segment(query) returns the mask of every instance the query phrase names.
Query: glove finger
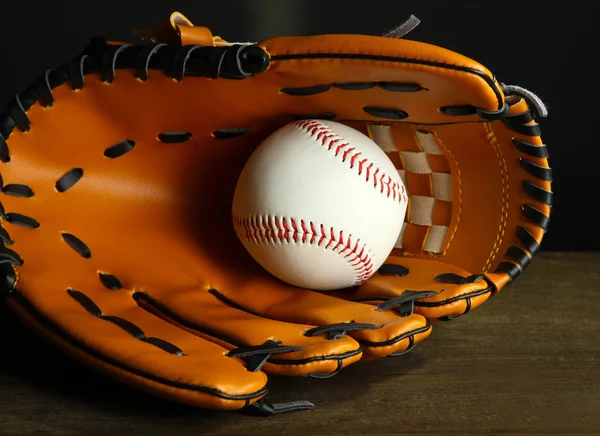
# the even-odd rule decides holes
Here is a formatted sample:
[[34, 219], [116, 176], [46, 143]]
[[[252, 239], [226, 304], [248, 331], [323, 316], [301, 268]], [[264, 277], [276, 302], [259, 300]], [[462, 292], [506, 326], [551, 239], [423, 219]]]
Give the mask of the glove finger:
[[[321, 327], [305, 334], [325, 336], [335, 333], [346, 333], [358, 341], [363, 347], [364, 358], [381, 357], [406, 351], [429, 336], [431, 329], [430, 322], [419, 314], [407, 314], [403, 316], [393, 311], [393, 307], [382, 310], [367, 304], [353, 302], [320, 293], [285, 285], [257, 275], [251, 280], [232, 286], [219, 287], [220, 298], [232, 305], [265, 318]], [[352, 324], [364, 326], [355, 330]], [[260, 298], [256, 298], [258, 288], [260, 291]]]
[[137, 306], [129, 292], [110, 292], [105, 289], [61, 289], [45, 286], [44, 279], [29, 276], [26, 284], [34, 289], [46, 289], [44, 293], [31, 293], [25, 289], [12, 293], [8, 301], [13, 310], [33, 329], [54, 343], [71, 356], [134, 387], [177, 401], [204, 407], [234, 410], [243, 408], [261, 399], [267, 392], [267, 375], [260, 371], [249, 371], [244, 360], [227, 356], [227, 350], [216, 344], [174, 326]]
[[454, 318], [462, 315], [477, 307], [487, 300], [493, 293], [493, 288], [486, 279], [484, 275], [471, 274], [457, 266], [434, 260], [390, 256], [378, 271], [364, 284], [356, 289], [336, 292], [335, 296], [355, 301], [378, 305], [384, 302], [397, 297], [417, 293], [422, 296], [414, 299], [414, 312], [433, 320]]
[[[198, 251], [200, 246], [190, 247], [190, 239], [204, 239], [208, 230], [222, 227], [226, 208], [215, 209], [213, 215], [206, 216], [194, 205], [187, 206], [189, 215], [199, 219], [178, 220], [178, 229], [184, 237], [176, 237], [171, 233], [157, 231], [145, 234], [143, 246], [130, 234], [145, 216], [152, 216], [156, 228], [170, 228], [174, 219], [171, 206], [157, 209], [142, 202], [132, 211], [127, 196], [116, 196], [108, 203], [96, 200], [82, 188], [96, 186], [92, 175], [88, 173], [68, 195], [54, 195], [53, 186], [47, 183], [28, 182], [38, 197], [51, 197], [56, 209], [70, 213], [52, 215], [44, 214], [43, 224], [36, 230], [14, 225], [9, 230], [16, 241], [29, 241], [31, 232], [35, 232], [36, 247], [43, 246], [44, 250], [32, 250], [27, 253], [28, 264], [43, 265], [46, 258], [59, 258], [67, 256], [72, 269], [67, 272], [67, 279], [57, 272], [53, 280], [67, 280], [66, 284], [98, 282], [98, 271], [114, 274], [126, 288], [140, 287], [157, 292], [162, 289], [172, 291], [159, 302], [167, 307], [172, 298], [174, 305], [184, 290], [197, 287], [199, 279], [211, 270], [212, 282], [223, 284], [218, 288], [226, 298], [264, 318], [307, 326], [322, 327], [333, 324], [350, 322], [376, 325], [377, 329], [352, 332], [348, 335], [359, 341], [364, 349], [364, 358], [378, 357], [407, 351], [430, 334], [429, 322], [418, 314], [403, 317], [391, 312], [378, 312], [371, 306], [342, 300], [285, 285], [264, 272], [240, 246], [233, 231], [221, 229], [219, 236], [223, 246], [230, 247], [225, 254], [218, 246], [205, 253]], [[84, 243], [94, 254], [89, 258], [80, 255], [57, 236], [62, 229], [66, 229]], [[35, 217], [39, 215], [39, 204], [27, 198], [13, 198], [11, 202], [11, 210], [18, 210], [23, 216]], [[235, 337], [223, 318], [205, 316], [202, 321], [208, 331], [221, 330], [220, 334]], [[247, 326], [243, 329], [246, 336], [235, 346], [252, 346], [259, 345], [252, 335], [257, 330]], [[11, 161], [11, 176], [21, 170], [31, 173], [25, 158]], [[96, 233], [89, 226], [89, 222], [112, 222], [109, 238], [105, 237], [107, 229]], [[198, 301], [196, 314], [186, 314], [185, 318], [195, 322], [199, 315], [208, 312], [200, 309], [205, 301]], [[333, 360], [326, 364], [323, 359], [323, 368], [315, 371], [330, 373]], [[183, 197], [197, 197], [199, 192], [176, 191]], [[119, 241], [119, 257], [114, 257], [114, 241]], [[231, 277], [231, 264], [236, 265], [238, 275]], [[132, 265], [123, 259], [136, 259], [136, 269], [132, 270]], [[150, 171], [151, 164], [138, 167], [138, 171]], [[63, 167], [73, 166], [72, 157], [60, 157], [69, 160]], [[336, 357], [341, 350], [331, 349], [330, 353]], [[111, 216], [112, 210], [119, 213], [118, 219]], [[298, 335], [291, 343], [301, 344]], [[299, 366], [290, 370], [294, 373], [302, 370]], [[321, 330], [320, 337], [331, 334]], [[165, 168], [178, 168], [174, 163]], [[345, 348], [341, 355], [352, 352]], [[314, 372], [308, 365], [304, 370]], [[121, 165], [117, 159], [112, 165]], [[168, 157], [173, 160], [174, 152]], [[39, 154], [45, 151], [36, 149]]]
[[[136, 292], [134, 296], [139, 305], [185, 330], [219, 344], [230, 351], [230, 355], [242, 355], [251, 360], [250, 365], [261, 365], [265, 372], [286, 375], [317, 375], [322, 376], [333, 375], [344, 367], [361, 359], [362, 355], [362, 348], [355, 340], [348, 336], [311, 336], [307, 333], [316, 326], [274, 320], [252, 313], [222, 298], [222, 294], [212, 288], [208, 290], [183, 290], [174, 294], [168, 290]], [[253, 298], [261, 298], [260, 292], [256, 292]], [[304, 310], [302, 306], [296, 306], [298, 311]], [[273, 349], [276, 344], [280, 349]]]

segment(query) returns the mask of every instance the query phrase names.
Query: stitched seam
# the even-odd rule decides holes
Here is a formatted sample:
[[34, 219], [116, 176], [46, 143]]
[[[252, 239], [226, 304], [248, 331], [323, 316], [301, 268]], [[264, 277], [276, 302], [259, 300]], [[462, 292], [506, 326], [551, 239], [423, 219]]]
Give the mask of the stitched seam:
[[274, 215], [254, 215], [246, 217], [241, 217], [233, 215], [232, 219], [236, 234], [246, 241], [254, 244], [267, 243], [290, 243], [323, 246], [345, 259], [353, 270], [355, 278], [352, 286], [361, 284], [373, 274], [374, 267], [370, 249], [358, 239], [353, 241], [352, 235], [345, 235], [342, 229], [338, 232], [332, 227], [327, 230], [323, 224], [317, 225], [309, 221], [308, 225], [303, 219], [298, 220], [290, 217], [284, 217], [280, 218]]
[[385, 174], [379, 167], [376, 167], [374, 163], [363, 157], [361, 152], [356, 152], [354, 147], [342, 137], [336, 133], [327, 126], [316, 120], [298, 120], [291, 124], [306, 133], [318, 143], [322, 146], [326, 146], [328, 150], [334, 149], [335, 157], [340, 157], [342, 162], [348, 162], [351, 169], [356, 168], [359, 176], [364, 175], [366, 182], [372, 182], [375, 189], [379, 188], [379, 192], [400, 203], [408, 201], [408, 197], [405, 187], [392, 179], [390, 175]]
[[456, 225], [455, 224], [454, 229], [443, 251], [442, 256], [446, 255], [454, 238], [458, 231], [461, 219], [462, 213], [462, 180], [461, 173], [458, 161], [454, 155], [443, 143], [437, 132], [433, 131], [431, 132], [437, 141], [438, 145], [445, 151], [446, 155], [450, 157], [456, 168], [458, 192], [459, 192], [458, 199], [458, 209]]
[[499, 162], [501, 163], [500, 168], [502, 183], [502, 204], [501, 221], [499, 226], [498, 233], [495, 243], [483, 269], [483, 272], [488, 272], [491, 266], [492, 261], [496, 256], [504, 239], [507, 225], [508, 217], [509, 192], [508, 187], [508, 173], [505, 159], [500, 149], [499, 143], [489, 123], [485, 123], [484, 126], [487, 133], [486, 136], [490, 143], [493, 147]]

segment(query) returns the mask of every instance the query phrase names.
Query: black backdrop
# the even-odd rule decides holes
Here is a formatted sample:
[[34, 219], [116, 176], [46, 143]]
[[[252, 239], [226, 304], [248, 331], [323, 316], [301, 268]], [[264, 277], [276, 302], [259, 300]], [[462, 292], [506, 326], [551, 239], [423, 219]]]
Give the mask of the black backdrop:
[[541, 121], [543, 137], [549, 148], [554, 176], [553, 190], [556, 195], [550, 230], [541, 247], [547, 250], [600, 250], [600, 233], [596, 229], [600, 216], [595, 204], [600, 178], [600, 146], [596, 129], [598, 111], [596, 106], [600, 96], [597, 79], [600, 72], [596, 55], [600, 41], [598, 29], [599, 3], [592, 0], [571, 0], [557, 5], [550, 1], [530, 0], [493, 2], [489, 1], [439, 0], [404, 1], [398, 0], [265, 0], [240, 1], [176, 0], [30, 1], [12, 2], [5, 0], [0, 3], [0, 107], [4, 105], [43, 71], [63, 63], [82, 50], [91, 36], [100, 35], [113, 40], [133, 40], [132, 29], [148, 28], [174, 11], [182, 12], [195, 24], [207, 26], [216, 34], [230, 41], [257, 41], [276, 35], [302, 35], [318, 33], [350, 33], [381, 34], [414, 14], [423, 22], [407, 38], [440, 45], [475, 59], [493, 71], [501, 82], [523, 86], [537, 93], [550, 108], [550, 118]]

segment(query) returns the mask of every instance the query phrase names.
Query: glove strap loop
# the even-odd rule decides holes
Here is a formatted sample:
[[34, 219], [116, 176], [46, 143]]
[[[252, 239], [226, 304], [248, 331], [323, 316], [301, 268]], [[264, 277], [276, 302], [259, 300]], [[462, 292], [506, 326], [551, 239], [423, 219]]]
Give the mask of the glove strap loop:
[[534, 93], [525, 88], [519, 86], [513, 85], [508, 85], [501, 83], [500, 85], [504, 93], [509, 94], [516, 95], [525, 99], [530, 107], [532, 108], [536, 117], [543, 118], [547, 118], [548, 112], [546, 106], [540, 98]]
[[400, 39], [409, 33], [413, 30], [420, 24], [420, 20], [416, 16], [411, 14], [408, 19], [396, 27], [385, 34], [383, 36], [392, 38], [396, 38]]

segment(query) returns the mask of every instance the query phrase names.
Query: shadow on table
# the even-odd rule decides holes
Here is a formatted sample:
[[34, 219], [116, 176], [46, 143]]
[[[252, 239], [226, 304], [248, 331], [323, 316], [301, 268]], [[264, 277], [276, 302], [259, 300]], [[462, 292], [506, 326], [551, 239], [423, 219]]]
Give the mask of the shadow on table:
[[[105, 429], [121, 426], [151, 426], [156, 429], [173, 425], [173, 419], [177, 420], [178, 426], [201, 427], [205, 431], [245, 420], [258, 419], [246, 414], [200, 409], [164, 400], [128, 387], [90, 369], [65, 355], [30, 331], [4, 306], [0, 306], [0, 348], [3, 352], [0, 361], [0, 382], [8, 380], [10, 384], [23, 384], [23, 388], [10, 389], [2, 388], [5, 394], [10, 395], [12, 391], [16, 391], [22, 405], [26, 408], [29, 401], [36, 406], [47, 403], [53, 408], [72, 410], [82, 420], [105, 421]], [[313, 402], [316, 408], [330, 404], [341, 404], [352, 401], [369, 389], [369, 384], [381, 378], [390, 376], [390, 367], [394, 375], [402, 376], [422, 366], [422, 360], [415, 358], [409, 359], [391, 358], [352, 365], [331, 378], [323, 380], [309, 378], [270, 376], [270, 392], [266, 399], [273, 403], [303, 400]], [[365, 366], [370, 366], [369, 370], [365, 372]], [[380, 364], [380, 369], [372, 367]], [[393, 361], [386, 365], [386, 360]]]

